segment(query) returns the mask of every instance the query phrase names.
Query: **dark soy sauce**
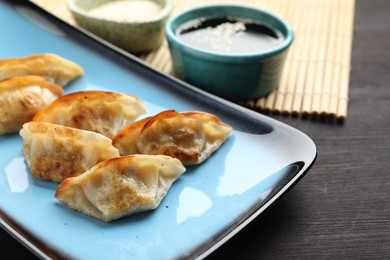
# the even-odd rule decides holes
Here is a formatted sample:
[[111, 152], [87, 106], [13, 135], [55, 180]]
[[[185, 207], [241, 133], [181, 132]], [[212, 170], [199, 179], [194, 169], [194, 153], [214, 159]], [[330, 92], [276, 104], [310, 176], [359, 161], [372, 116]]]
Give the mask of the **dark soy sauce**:
[[282, 42], [284, 38], [280, 32], [266, 25], [252, 19], [229, 16], [227, 17], [211, 17], [195, 19], [188, 22], [179, 27], [176, 31], [176, 35], [184, 41], [193, 46], [196, 47], [212, 51], [235, 54], [244, 53], [250, 53], [262, 51], [272, 48]]

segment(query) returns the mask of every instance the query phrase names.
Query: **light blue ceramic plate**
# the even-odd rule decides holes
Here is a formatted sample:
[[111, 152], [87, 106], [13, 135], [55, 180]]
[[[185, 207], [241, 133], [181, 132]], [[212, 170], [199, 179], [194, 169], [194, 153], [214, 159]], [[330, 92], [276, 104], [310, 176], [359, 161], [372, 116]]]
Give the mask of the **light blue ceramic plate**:
[[233, 133], [222, 147], [208, 160], [201, 165], [188, 168], [187, 172], [174, 184], [158, 209], [124, 218], [110, 223], [105, 223], [69, 209], [54, 198], [56, 184], [32, 179], [21, 152], [22, 140], [18, 134], [0, 136], [0, 226], [10, 232], [23, 244], [41, 257], [80, 259], [150, 259], [203, 258], [229, 239], [287, 191], [309, 170], [316, 157], [316, 147], [312, 140], [302, 132], [262, 115], [204, 93], [180, 81], [158, 72], [127, 54], [58, 20], [25, 1], [0, 1], [0, 35], [4, 36], [0, 42], [0, 58], [25, 56], [36, 53], [55, 53], [78, 63], [85, 69], [85, 74], [66, 89], [66, 93], [88, 89], [104, 89], [134, 94], [144, 101], [148, 109], [148, 116], [166, 109], [175, 109], [179, 111], [198, 110], [214, 113], [234, 128]]

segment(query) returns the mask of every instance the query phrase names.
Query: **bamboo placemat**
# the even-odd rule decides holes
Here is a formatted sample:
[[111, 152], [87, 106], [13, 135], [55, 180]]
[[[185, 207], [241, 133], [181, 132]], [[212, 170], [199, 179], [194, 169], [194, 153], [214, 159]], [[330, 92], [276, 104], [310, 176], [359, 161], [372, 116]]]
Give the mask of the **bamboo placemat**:
[[[261, 112], [269, 112], [297, 116], [321, 115], [333, 117], [343, 121], [347, 115], [351, 53], [355, 0], [224, 0], [174, 0], [174, 7], [172, 14], [185, 9], [205, 4], [218, 3], [242, 3], [269, 10], [280, 15], [290, 22], [295, 34], [295, 39], [288, 54], [286, 63], [280, 85], [277, 89], [265, 97], [254, 100], [239, 102], [242, 105]], [[171, 74], [171, 60], [167, 44], [165, 41], [159, 49], [140, 57], [153, 67], [165, 73]], [[76, 24], [66, 6], [66, 0], [31, 0], [71, 24]]]

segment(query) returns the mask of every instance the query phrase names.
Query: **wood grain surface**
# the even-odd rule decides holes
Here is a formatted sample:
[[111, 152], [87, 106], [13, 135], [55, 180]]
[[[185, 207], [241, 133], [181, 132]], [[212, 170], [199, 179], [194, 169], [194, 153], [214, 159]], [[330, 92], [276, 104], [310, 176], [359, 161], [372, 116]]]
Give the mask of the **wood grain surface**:
[[[390, 27], [390, 0], [357, 0], [354, 23], [349, 100], [348, 117], [342, 124], [323, 118], [310, 118], [304, 119], [272, 114], [268, 116], [286, 123], [306, 133], [316, 142], [318, 149], [318, 158], [312, 169], [291, 191], [243, 230], [208, 257], [210, 259], [390, 259], [390, 172], [389, 168], [390, 156]], [[33, 255], [26, 249], [4, 232], [0, 231], [0, 248], [14, 258], [34, 259]]]

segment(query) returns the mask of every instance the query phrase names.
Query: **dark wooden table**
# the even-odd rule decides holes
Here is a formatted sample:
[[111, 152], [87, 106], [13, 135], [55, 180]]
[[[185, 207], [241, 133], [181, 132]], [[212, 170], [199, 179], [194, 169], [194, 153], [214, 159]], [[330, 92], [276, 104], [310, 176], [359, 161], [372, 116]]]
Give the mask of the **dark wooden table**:
[[[390, 0], [356, 0], [356, 6], [348, 116], [343, 123], [320, 119], [293, 118], [280, 115], [269, 115], [306, 133], [314, 140], [318, 148], [318, 158], [311, 170], [290, 192], [210, 256], [209, 259], [364, 259], [390, 259], [390, 96]], [[1, 229], [0, 234], [0, 249], [14, 258], [21, 257], [33, 259], [34, 255]]]

